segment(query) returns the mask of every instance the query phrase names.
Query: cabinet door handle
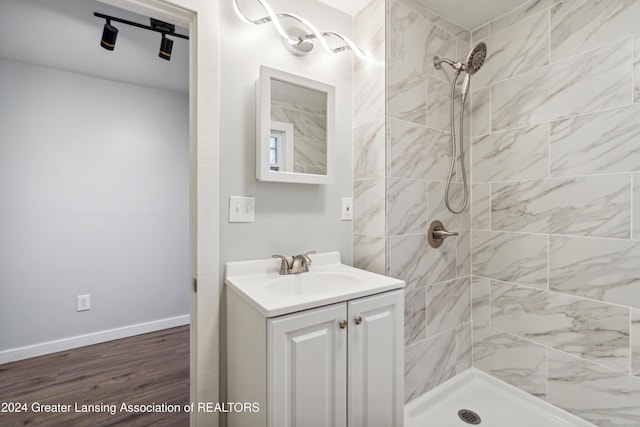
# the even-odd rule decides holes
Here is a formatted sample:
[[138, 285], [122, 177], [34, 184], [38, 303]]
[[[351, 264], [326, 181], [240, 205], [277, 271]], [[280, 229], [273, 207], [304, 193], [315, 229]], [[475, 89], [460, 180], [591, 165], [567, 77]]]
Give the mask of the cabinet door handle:
[[345, 329], [347, 326], [347, 321], [345, 320], [343, 320], [339, 322], [338, 325], [340, 329]]
[[361, 316], [358, 316], [354, 318], [354, 322], [356, 325], [360, 325], [362, 323], [363, 319]]

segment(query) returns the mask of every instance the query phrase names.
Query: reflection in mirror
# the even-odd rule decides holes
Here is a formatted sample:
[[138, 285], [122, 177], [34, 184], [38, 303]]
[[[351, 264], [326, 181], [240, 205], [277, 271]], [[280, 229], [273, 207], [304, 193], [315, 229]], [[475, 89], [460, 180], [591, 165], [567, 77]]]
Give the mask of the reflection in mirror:
[[[294, 127], [292, 123], [273, 120], [271, 122], [271, 129], [269, 145], [270, 153], [270, 170], [278, 172], [299, 172], [301, 168], [296, 168], [294, 163], [296, 157], [294, 153], [296, 149], [294, 135]], [[292, 148], [287, 150], [287, 147]]]
[[330, 183], [332, 179], [331, 172], [331, 140], [332, 132], [334, 87], [325, 84], [262, 66], [258, 88], [257, 117], [257, 179], [265, 181], [296, 182], [303, 183]]
[[[327, 146], [326, 119], [327, 93], [277, 80], [272, 78], [271, 87], [271, 118], [272, 122], [271, 137], [272, 151], [276, 140], [289, 156], [281, 158], [284, 162], [284, 169], [274, 169], [273, 164], [270, 170], [279, 170], [290, 172], [325, 175], [327, 171]], [[287, 125], [292, 130], [284, 129]]]

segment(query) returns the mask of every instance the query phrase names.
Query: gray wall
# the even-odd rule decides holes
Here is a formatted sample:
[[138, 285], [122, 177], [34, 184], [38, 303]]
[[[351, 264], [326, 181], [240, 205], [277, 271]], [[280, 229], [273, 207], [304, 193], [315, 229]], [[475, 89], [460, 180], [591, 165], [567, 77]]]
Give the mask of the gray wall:
[[474, 365], [596, 424], [609, 426], [640, 425], [640, 269], [639, 148], [640, 120], [640, 51], [640, 1], [597, 1], [575, 0], [561, 2], [533, 1], [493, 21], [473, 33], [474, 42], [484, 40], [489, 48], [486, 64], [473, 78], [472, 157], [473, 193], [472, 242]]
[[[12, 49], [7, 42], [1, 51], [0, 71], [0, 351], [186, 315], [189, 311], [189, 268], [188, 97], [187, 93], [111, 81], [78, 73], [28, 63], [30, 43], [22, 39], [20, 61], [11, 60]], [[58, 15], [82, 28], [84, 24], [66, 16], [65, 9], [74, 6], [69, 2], [59, 3], [60, 10], [50, 9], [35, 2], [3, 2], [3, 20], [13, 16], [12, 28], [23, 26], [34, 28], [26, 19], [31, 15], [35, 22]], [[77, 294], [91, 294], [92, 310], [76, 313]], [[70, 29], [52, 19], [48, 25], [60, 29], [65, 40]], [[95, 23], [94, 49], [101, 50], [98, 44], [102, 24]], [[74, 46], [71, 41], [60, 55], [73, 55]], [[126, 66], [131, 67], [136, 62], [130, 56]], [[29, 15], [20, 9], [29, 6]], [[149, 49], [155, 53], [155, 42]]]
[[[270, 23], [253, 28], [238, 19], [230, 2], [221, 3], [221, 148], [221, 245], [221, 262], [259, 258], [267, 258], [276, 253], [291, 255], [310, 250], [323, 251], [337, 250], [341, 252], [343, 262], [351, 264], [352, 222], [340, 221], [341, 197], [351, 196], [352, 156], [351, 118], [352, 112], [352, 54], [348, 52], [335, 55], [327, 53], [318, 46], [307, 57], [295, 57], [284, 48], [278, 34]], [[255, 179], [255, 123], [256, 87], [260, 64], [333, 85], [336, 89], [336, 116], [335, 185], [288, 184], [260, 182]], [[313, 0], [294, 2], [280, 0], [271, 2], [275, 11], [286, 11], [306, 17], [319, 28], [350, 35], [352, 31], [352, 17]], [[229, 197], [232, 195], [256, 197], [256, 223], [228, 223]], [[245, 11], [249, 16], [262, 17], [265, 11], [248, 7]]]

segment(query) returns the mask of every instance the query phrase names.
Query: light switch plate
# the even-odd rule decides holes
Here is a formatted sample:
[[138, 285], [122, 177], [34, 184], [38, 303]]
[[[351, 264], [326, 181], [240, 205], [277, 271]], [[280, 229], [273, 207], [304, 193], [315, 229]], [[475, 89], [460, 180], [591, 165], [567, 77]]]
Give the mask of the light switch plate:
[[233, 223], [234, 222], [255, 222], [255, 198], [253, 197], [230, 196], [229, 213], [229, 222]]

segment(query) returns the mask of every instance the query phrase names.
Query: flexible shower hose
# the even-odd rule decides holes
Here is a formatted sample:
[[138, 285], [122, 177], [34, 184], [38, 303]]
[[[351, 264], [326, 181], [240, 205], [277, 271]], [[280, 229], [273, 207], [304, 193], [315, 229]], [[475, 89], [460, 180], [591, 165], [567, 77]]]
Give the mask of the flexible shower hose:
[[463, 130], [464, 116], [464, 108], [466, 99], [466, 95], [461, 97], [460, 126], [459, 142], [460, 154], [460, 162], [461, 166], [464, 190], [464, 197], [462, 207], [458, 210], [452, 209], [449, 197], [450, 189], [455, 166], [456, 156], [457, 158], [456, 149], [455, 122], [455, 90], [458, 78], [460, 74], [460, 69], [455, 73], [455, 77], [451, 89], [451, 101], [450, 105], [451, 115], [451, 146], [452, 158], [445, 191], [445, 203], [448, 210], [454, 214], [458, 214], [463, 212], [467, 206], [469, 195], [466, 172], [464, 160], [464, 134]]

